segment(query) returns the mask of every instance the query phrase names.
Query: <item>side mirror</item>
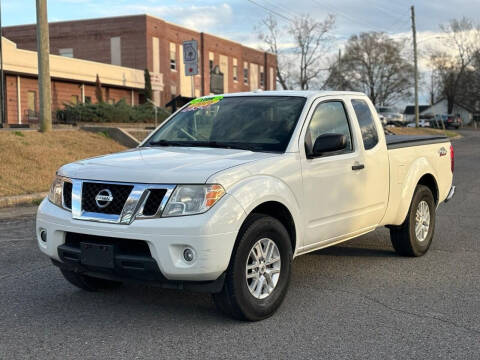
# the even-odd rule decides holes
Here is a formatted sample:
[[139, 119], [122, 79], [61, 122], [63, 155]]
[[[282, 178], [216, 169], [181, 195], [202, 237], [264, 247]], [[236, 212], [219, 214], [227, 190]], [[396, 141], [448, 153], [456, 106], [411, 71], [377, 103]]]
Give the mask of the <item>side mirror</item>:
[[315, 141], [313, 148], [309, 157], [317, 157], [329, 152], [339, 151], [346, 148], [347, 140], [345, 135], [341, 134], [332, 133], [328, 133], [319, 136]]

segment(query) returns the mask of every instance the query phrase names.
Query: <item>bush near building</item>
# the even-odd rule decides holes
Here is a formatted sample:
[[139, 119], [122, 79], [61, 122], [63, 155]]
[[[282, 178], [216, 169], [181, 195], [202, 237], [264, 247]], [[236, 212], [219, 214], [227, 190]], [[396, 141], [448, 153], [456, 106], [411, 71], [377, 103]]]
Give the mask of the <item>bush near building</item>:
[[[70, 104], [65, 104], [65, 109], [57, 111], [57, 119], [62, 122], [71, 123], [84, 122], [107, 123], [141, 123], [154, 122], [155, 118], [154, 108], [150, 104], [146, 104], [131, 106], [127, 104], [123, 99], [113, 104], [102, 102], [94, 104], [90, 103]], [[158, 111], [158, 124], [166, 119], [169, 114], [166, 110], [162, 109]]]

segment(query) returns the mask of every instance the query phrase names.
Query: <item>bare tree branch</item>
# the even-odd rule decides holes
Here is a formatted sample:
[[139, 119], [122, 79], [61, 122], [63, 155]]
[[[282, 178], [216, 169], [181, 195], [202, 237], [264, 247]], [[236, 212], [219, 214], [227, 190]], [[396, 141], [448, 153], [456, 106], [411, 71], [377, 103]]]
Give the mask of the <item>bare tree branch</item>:
[[[335, 21], [334, 17], [330, 14], [324, 21], [317, 21], [313, 19], [308, 15], [297, 17], [286, 31], [281, 31], [275, 18], [271, 14], [261, 21], [260, 27], [257, 30], [259, 37], [267, 46], [267, 50], [277, 55], [277, 80], [284, 90], [295, 88], [306, 90], [320, 80], [320, 74], [329, 68], [322, 65], [325, 60], [325, 55], [333, 41], [329, 34], [333, 28]], [[279, 39], [286, 39], [288, 46], [283, 46], [279, 43]]]

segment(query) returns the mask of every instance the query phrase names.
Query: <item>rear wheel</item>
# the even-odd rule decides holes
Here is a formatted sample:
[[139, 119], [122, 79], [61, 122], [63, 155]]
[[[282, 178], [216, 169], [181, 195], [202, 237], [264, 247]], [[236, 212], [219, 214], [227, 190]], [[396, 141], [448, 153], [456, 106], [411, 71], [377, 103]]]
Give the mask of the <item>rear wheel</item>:
[[398, 254], [405, 256], [422, 256], [427, 252], [431, 244], [433, 237], [435, 225], [435, 211], [436, 209], [434, 197], [430, 189], [423, 185], [418, 185], [413, 196], [409, 211], [403, 224], [399, 226], [390, 227], [390, 235], [393, 247]]
[[88, 291], [98, 291], [98, 290], [115, 288], [123, 284], [120, 282], [104, 279], [92, 277], [74, 272], [69, 270], [61, 269], [62, 274], [66, 280], [75, 286], [81, 289]]
[[241, 320], [257, 321], [271, 316], [281, 304], [286, 294], [290, 278], [292, 255], [292, 249], [289, 234], [280, 221], [267, 215], [259, 214], [253, 214], [239, 233], [239, 238], [233, 252], [231, 262], [228, 269], [224, 286], [221, 292], [213, 295], [214, 301], [218, 309], [228, 315]]

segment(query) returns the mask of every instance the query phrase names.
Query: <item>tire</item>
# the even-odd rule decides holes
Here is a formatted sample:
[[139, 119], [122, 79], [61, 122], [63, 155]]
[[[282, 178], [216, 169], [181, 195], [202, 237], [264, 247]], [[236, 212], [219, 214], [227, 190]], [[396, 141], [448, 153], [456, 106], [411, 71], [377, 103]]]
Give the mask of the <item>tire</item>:
[[[412, 200], [407, 216], [403, 224], [399, 226], [394, 226], [390, 227], [390, 235], [392, 244], [396, 252], [400, 255], [405, 256], [416, 257], [424, 255], [428, 250], [432, 242], [435, 226], [435, 213], [436, 207], [434, 198], [432, 192], [427, 186], [421, 185], [417, 185]], [[427, 230], [423, 225], [423, 230], [418, 234], [416, 233], [417, 217], [417, 211], [422, 212], [419, 208], [423, 205], [425, 210], [425, 202], [428, 208], [428, 213], [424, 219], [430, 219]], [[425, 220], [422, 224], [425, 225]]]
[[[284, 225], [275, 218], [262, 214], [253, 214], [245, 223], [239, 232], [227, 273], [224, 286], [221, 292], [213, 295], [214, 302], [220, 311], [238, 320], [259, 321], [272, 315], [282, 303], [287, 291], [290, 279], [292, 258], [292, 247], [290, 237]], [[258, 246], [253, 249], [258, 243], [262, 248], [261, 255], [258, 262], [252, 261], [259, 252]], [[270, 263], [280, 256], [280, 260], [271, 265], [264, 259], [271, 259]], [[278, 276], [274, 275], [274, 267], [278, 267]], [[270, 258], [263, 250], [274, 254]], [[272, 292], [263, 295], [267, 288]], [[263, 265], [262, 258], [265, 254], [263, 259], [267, 265]], [[274, 242], [275, 248], [269, 241]], [[247, 270], [247, 266], [253, 269]], [[246, 279], [248, 273], [250, 278]], [[271, 288], [274, 283], [273, 290]]]
[[69, 270], [61, 269], [61, 273], [68, 282], [77, 287], [83, 290], [92, 292], [105, 289], [110, 289], [118, 287], [123, 284], [120, 282], [104, 279], [92, 277], [74, 272]]

